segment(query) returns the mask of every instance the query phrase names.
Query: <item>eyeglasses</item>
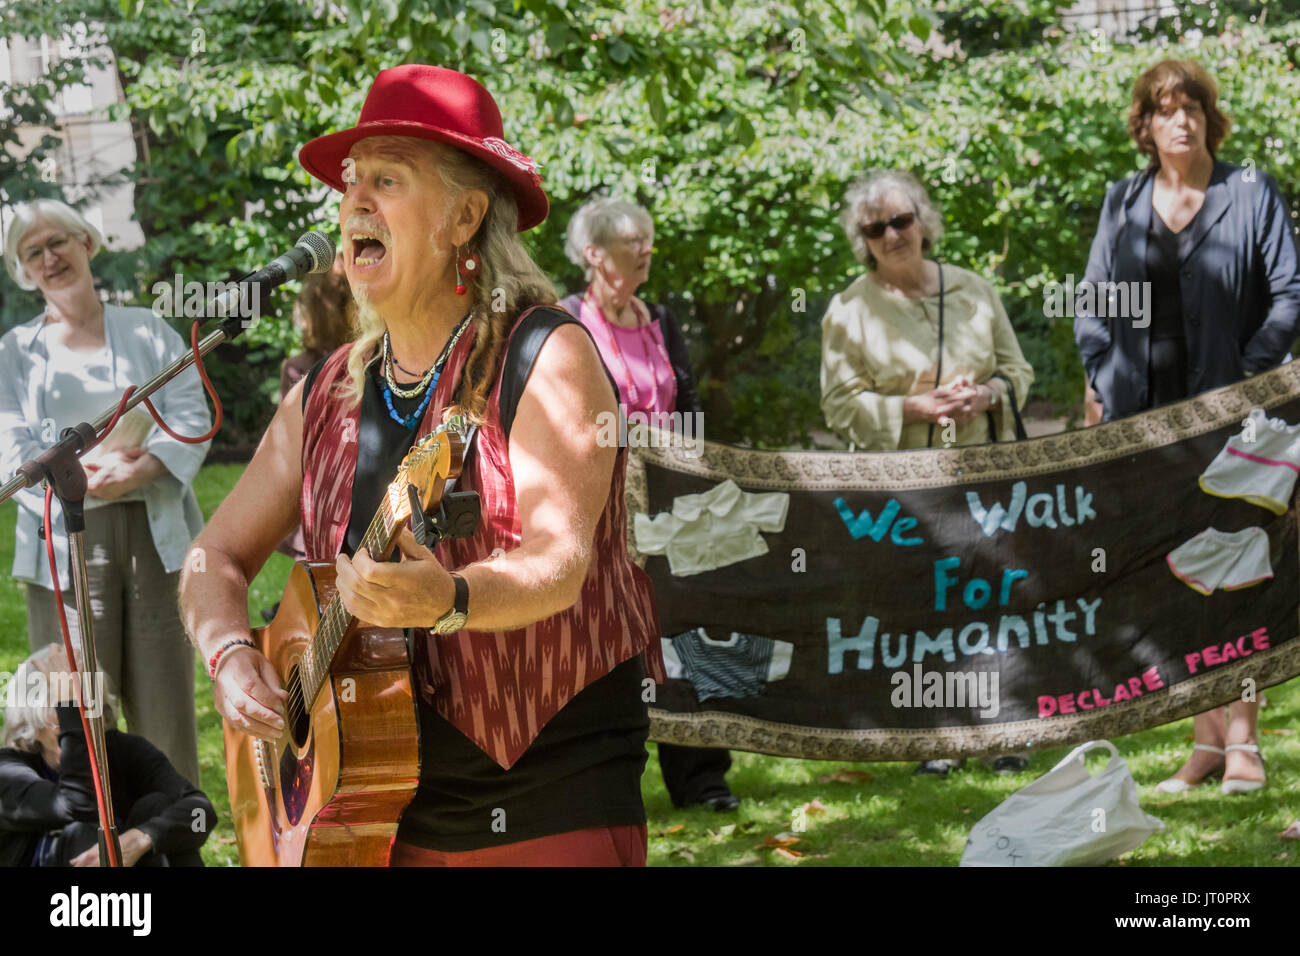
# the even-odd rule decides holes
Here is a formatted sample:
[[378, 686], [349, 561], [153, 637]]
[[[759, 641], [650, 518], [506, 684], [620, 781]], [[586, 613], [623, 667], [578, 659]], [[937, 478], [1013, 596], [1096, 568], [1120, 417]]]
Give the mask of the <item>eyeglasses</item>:
[[53, 237], [44, 244], [31, 247], [21, 255], [22, 263], [27, 266], [33, 266], [40, 262], [46, 250], [58, 255], [64, 254], [72, 241], [72, 237], [65, 234]]
[[653, 249], [653, 236], [639, 235], [635, 236], [620, 236], [614, 240], [619, 244], [627, 246], [639, 247], [643, 245], [650, 245]]
[[885, 235], [887, 228], [892, 228], [897, 232], [902, 232], [911, 226], [917, 217], [912, 213], [905, 213], [893, 217], [886, 221], [875, 221], [861, 226], [861, 231], [866, 238], [873, 240], [879, 239]]

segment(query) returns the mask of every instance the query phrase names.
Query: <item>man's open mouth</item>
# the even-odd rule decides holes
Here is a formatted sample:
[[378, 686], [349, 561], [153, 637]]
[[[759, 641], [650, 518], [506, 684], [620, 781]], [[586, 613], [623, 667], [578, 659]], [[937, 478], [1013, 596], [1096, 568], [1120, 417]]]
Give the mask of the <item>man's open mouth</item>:
[[359, 266], [367, 266], [375, 264], [382, 260], [386, 254], [386, 247], [378, 238], [362, 232], [354, 232], [352, 236], [352, 250], [354, 263]]

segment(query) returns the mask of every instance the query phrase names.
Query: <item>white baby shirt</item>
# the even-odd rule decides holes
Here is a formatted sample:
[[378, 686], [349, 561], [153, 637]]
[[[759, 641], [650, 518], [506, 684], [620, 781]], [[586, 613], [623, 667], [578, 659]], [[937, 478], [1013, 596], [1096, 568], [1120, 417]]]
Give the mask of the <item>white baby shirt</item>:
[[779, 532], [783, 530], [789, 506], [789, 493], [745, 493], [730, 478], [704, 493], [680, 496], [674, 500], [672, 510], [652, 517], [643, 513], [636, 514], [634, 520], [635, 543], [638, 550], [645, 555], [666, 554], [672, 574], [682, 576], [712, 570], [767, 553], [769, 547], [759, 532]]
[[1281, 515], [1287, 512], [1300, 468], [1300, 424], [1290, 425], [1281, 418], [1268, 418], [1263, 408], [1253, 408], [1248, 417], [1253, 425], [1254, 441], [1246, 441], [1253, 426], [1248, 425], [1241, 434], [1231, 436], [1198, 480], [1204, 492], [1220, 497], [1240, 498]]
[[1215, 589], [1232, 590], [1248, 587], [1273, 577], [1269, 555], [1268, 534], [1258, 526], [1231, 533], [1209, 527], [1167, 554], [1167, 562], [1173, 574], [1193, 589], [1204, 595], [1210, 595]]

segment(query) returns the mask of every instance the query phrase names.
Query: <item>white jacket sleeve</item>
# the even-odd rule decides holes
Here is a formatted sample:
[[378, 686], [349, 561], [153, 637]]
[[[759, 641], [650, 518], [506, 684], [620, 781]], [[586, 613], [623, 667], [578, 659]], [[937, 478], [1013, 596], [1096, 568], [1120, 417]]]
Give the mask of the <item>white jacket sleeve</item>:
[[[23, 409], [22, 397], [27, 387], [29, 374], [13, 336], [8, 334], [0, 339], [0, 483], [8, 482], [18, 466], [37, 456], [56, 441], [58, 436], [52, 432], [53, 422], [49, 423], [50, 433], [42, 436], [41, 423], [29, 421]], [[38, 487], [23, 490], [19, 495], [29, 507], [40, 509], [42, 495]]]

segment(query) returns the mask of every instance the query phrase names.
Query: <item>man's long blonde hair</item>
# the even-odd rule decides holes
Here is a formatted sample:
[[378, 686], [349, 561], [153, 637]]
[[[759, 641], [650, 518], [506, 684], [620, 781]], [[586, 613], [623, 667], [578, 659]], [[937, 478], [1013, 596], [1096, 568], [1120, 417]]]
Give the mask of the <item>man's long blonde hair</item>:
[[[503, 178], [488, 165], [461, 150], [431, 141], [434, 167], [455, 203], [469, 189], [480, 189], [489, 196], [487, 210], [477, 232], [464, 248], [477, 254], [482, 264], [475, 277], [466, 281], [469, 288], [466, 304], [472, 312], [476, 337], [463, 373], [460, 406], [470, 421], [480, 425], [485, 420], [488, 394], [494, 383], [506, 339], [520, 313], [530, 306], [555, 303], [558, 299], [553, 284], [530, 257], [517, 233], [518, 207], [513, 194]], [[341, 395], [352, 404], [360, 403], [367, 366], [378, 358], [385, 327], [382, 318], [362, 301], [358, 301], [358, 334], [347, 357], [347, 381], [340, 383]]]

